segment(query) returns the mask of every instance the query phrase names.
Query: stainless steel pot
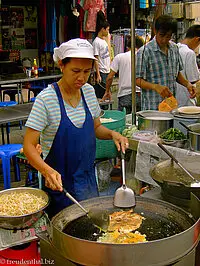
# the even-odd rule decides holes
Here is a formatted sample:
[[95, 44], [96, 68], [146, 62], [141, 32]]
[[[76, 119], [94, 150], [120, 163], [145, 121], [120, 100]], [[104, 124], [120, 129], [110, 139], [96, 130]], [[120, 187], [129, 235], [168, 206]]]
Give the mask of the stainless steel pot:
[[171, 114], [167, 112], [163, 112], [151, 110], [147, 110], [145, 111], [140, 111], [136, 113], [136, 114], [138, 118], [138, 128], [141, 130], [156, 130], [159, 135], [168, 129], [173, 127], [173, 122], [174, 118]]
[[194, 151], [200, 151], [200, 123], [194, 123], [196, 124], [192, 124], [188, 125], [188, 128], [193, 131], [188, 131], [189, 141], [190, 145], [190, 149]]
[[[60, 255], [73, 262], [83, 265], [88, 265], [123, 266], [159, 266], [168, 265], [180, 260], [195, 248], [198, 242], [199, 232], [199, 218], [191, 219], [191, 213], [190, 215], [174, 205], [161, 201], [139, 197], [136, 197], [136, 205], [135, 212], [142, 212], [145, 217], [150, 211], [156, 215], [161, 215], [167, 218], [171, 217], [173, 222], [182, 225], [183, 231], [175, 235], [158, 240], [134, 244], [118, 244], [102, 243], [78, 238], [65, 233], [63, 231], [71, 222], [83, 216], [82, 211], [75, 205], [66, 208], [54, 217], [51, 222], [51, 227], [49, 231], [51, 235], [51, 243]], [[95, 198], [81, 202], [86, 209], [102, 207], [109, 210], [114, 209], [113, 204], [113, 197], [103, 197]], [[200, 208], [199, 201], [197, 208]], [[84, 226], [82, 230], [84, 233]]]

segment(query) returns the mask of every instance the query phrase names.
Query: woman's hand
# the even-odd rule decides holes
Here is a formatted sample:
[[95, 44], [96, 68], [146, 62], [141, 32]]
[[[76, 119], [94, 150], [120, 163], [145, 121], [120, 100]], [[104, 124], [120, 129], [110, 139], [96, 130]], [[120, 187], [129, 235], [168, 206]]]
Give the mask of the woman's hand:
[[50, 169], [46, 169], [42, 174], [44, 176], [45, 180], [45, 186], [53, 190], [57, 190], [60, 191], [64, 190], [62, 188], [62, 181], [61, 176], [57, 171], [50, 167], [48, 168]]
[[112, 138], [116, 146], [118, 151], [122, 150], [123, 153], [125, 153], [125, 150], [129, 147], [129, 143], [127, 138], [123, 136], [119, 133], [114, 131], [112, 131]]

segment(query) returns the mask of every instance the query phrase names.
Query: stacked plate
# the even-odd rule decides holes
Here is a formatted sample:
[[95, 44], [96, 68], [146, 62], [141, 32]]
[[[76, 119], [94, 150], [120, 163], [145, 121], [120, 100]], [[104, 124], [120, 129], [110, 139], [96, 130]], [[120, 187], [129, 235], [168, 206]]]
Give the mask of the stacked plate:
[[172, 113], [173, 115], [177, 117], [186, 118], [190, 119], [191, 118], [198, 118], [196, 119], [200, 118], [200, 106], [184, 106], [173, 110]]

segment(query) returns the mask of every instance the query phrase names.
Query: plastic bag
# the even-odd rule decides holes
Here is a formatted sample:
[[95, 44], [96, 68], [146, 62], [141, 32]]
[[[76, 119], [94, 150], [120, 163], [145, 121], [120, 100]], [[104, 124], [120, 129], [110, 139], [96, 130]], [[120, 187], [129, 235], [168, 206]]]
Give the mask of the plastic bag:
[[111, 180], [110, 175], [113, 168], [111, 161], [107, 160], [108, 161], [104, 161], [97, 163], [96, 167], [96, 171], [97, 177], [98, 188], [100, 192], [105, 190], [109, 188], [110, 182]]
[[[131, 188], [135, 193], [137, 195], [141, 194], [140, 193], [140, 189], [142, 188], [142, 182], [135, 178], [135, 174], [136, 158], [136, 152], [132, 151], [130, 155], [130, 157], [128, 161], [126, 161], [126, 183], [127, 187]], [[127, 156], [126, 157], [127, 159]]]
[[158, 109], [159, 111], [168, 112], [172, 111], [174, 109], [178, 108], [178, 103], [175, 97], [173, 96], [171, 96], [165, 99], [159, 104]]

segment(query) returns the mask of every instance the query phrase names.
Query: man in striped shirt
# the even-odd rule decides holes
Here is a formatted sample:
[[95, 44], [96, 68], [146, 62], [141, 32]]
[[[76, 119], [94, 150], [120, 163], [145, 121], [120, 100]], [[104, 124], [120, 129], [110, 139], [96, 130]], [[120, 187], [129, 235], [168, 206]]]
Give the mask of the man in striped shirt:
[[187, 80], [183, 76], [180, 71], [183, 69], [182, 62], [177, 46], [174, 42], [170, 41], [173, 33], [176, 33], [177, 29], [177, 22], [171, 17], [167, 15], [160, 15], [155, 22], [155, 35], [154, 39], [139, 49], [136, 56], [136, 85], [142, 88], [142, 92], [141, 107], [142, 110], [157, 110], [159, 104], [164, 97], [169, 97], [173, 94], [175, 97], [176, 85], [176, 81], [186, 87], [192, 99], [196, 96], [196, 88]]

